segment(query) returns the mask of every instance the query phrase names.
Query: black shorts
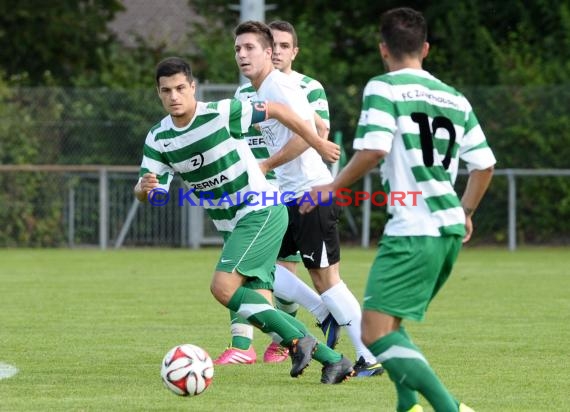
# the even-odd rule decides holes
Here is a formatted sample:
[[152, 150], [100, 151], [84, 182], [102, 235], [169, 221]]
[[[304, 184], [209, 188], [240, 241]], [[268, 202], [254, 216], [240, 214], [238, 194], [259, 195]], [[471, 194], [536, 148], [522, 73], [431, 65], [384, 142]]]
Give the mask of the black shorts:
[[289, 217], [288, 227], [283, 239], [278, 257], [283, 258], [300, 251], [303, 262], [307, 269], [325, 268], [340, 261], [340, 242], [338, 228], [340, 206], [333, 202], [329, 205], [320, 205], [307, 214], [299, 214], [299, 205], [295, 204], [287, 206]]

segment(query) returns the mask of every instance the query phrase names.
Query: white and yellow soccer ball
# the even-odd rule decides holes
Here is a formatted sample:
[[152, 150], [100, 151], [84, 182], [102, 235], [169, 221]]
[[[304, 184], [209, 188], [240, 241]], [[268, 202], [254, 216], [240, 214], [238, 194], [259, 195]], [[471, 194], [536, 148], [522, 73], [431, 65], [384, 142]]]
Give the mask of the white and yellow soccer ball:
[[205, 350], [198, 346], [190, 344], [182, 344], [170, 349], [163, 359], [161, 369], [161, 374], [162, 380], [165, 386], [174, 393], [181, 396], [193, 396], [198, 395], [205, 391], [212, 382], [214, 373], [213, 361], [209, 355]]

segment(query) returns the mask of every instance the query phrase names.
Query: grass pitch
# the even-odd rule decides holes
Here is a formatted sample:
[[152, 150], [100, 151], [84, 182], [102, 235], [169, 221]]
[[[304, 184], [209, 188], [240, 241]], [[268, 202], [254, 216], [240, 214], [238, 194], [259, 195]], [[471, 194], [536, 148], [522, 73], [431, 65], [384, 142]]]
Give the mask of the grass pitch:
[[[395, 391], [387, 376], [357, 379], [335, 386], [320, 385], [320, 365], [315, 361], [298, 380], [289, 377], [290, 363], [216, 367], [213, 385], [196, 398], [179, 398], [162, 387], [159, 374], [160, 362], [166, 351], [180, 342], [201, 345], [214, 357], [229, 343], [229, 314], [209, 293], [210, 276], [219, 253], [218, 249], [190, 250], [141, 249], [102, 252], [97, 250], [20, 250], [0, 249], [0, 365], [12, 365], [20, 370], [15, 376], [0, 380], [0, 411], [307, 411], [394, 411]], [[459, 399], [479, 411], [562, 411], [568, 408], [570, 381], [570, 326], [570, 251], [566, 249], [533, 249], [512, 251], [468, 248], [462, 252], [451, 279], [431, 307], [424, 323], [407, 323], [408, 330], [444, 382]], [[360, 300], [374, 250], [344, 248], [341, 266], [344, 279]], [[257, 331], [255, 345], [260, 360], [269, 338]], [[317, 336], [321, 336], [310, 315], [301, 309], [299, 316]], [[343, 333], [338, 349], [354, 359], [348, 337]]]

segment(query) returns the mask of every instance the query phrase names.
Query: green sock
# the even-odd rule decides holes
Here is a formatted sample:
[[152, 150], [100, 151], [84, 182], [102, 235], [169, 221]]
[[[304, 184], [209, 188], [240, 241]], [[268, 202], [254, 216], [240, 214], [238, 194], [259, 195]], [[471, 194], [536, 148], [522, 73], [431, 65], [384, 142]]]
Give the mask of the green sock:
[[[417, 391], [411, 389], [397, 382], [394, 382], [396, 387], [397, 395], [398, 399], [397, 408], [397, 412], [407, 412], [415, 405], [419, 403]], [[402, 324], [399, 331], [402, 335], [411, 342], [411, 339], [407, 333], [407, 332]]]
[[[244, 350], [247, 350], [251, 345], [253, 339], [240, 335], [238, 336], [232, 335], [231, 346], [232, 347]], [[242, 325], [251, 327], [250, 323], [236, 312], [229, 310], [230, 316], [231, 325]]]
[[[341, 360], [342, 355], [333, 350], [324, 344], [319, 342], [313, 355], [313, 359], [324, 365], [326, 364], [335, 363]], [[307, 336], [308, 335], [313, 336], [302, 322], [288, 314], [284, 312], [282, 312], [285, 319], [292, 324]]]
[[458, 412], [458, 402], [449, 392], [433, 371], [420, 351], [406, 336], [399, 331], [395, 331], [378, 340], [368, 347], [377, 358], [381, 355], [383, 367], [387, 370], [391, 380], [395, 383], [422, 394], [436, 411], [441, 412]]
[[396, 407], [397, 412], [406, 412], [410, 410], [414, 405], [418, 404], [418, 396], [416, 391], [409, 388], [397, 382], [394, 382], [396, 388], [397, 394], [397, 409]]
[[292, 316], [292, 317], [296, 317], [297, 312], [299, 308], [299, 306], [297, 303], [288, 301], [275, 297], [275, 307]]
[[[260, 294], [253, 290], [243, 287], [239, 287], [228, 303], [227, 308], [236, 312], [245, 318], [252, 324], [264, 332], [278, 335], [281, 339], [284, 346], [289, 346], [293, 339], [304, 337], [305, 333], [284, 317], [284, 313], [277, 310]], [[289, 316], [290, 319], [295, 319], [293, 318]]]
[[320, 363], [324, 365], [339, 362], [343, 356], [327, 346], [323, 343], [319, 342], [316, 347], [316, 349], [313, 355], [313, 359], [317, 360]]
[[252, 340], [251, 339], [240, 336], [232, 336], [231, 347], [243, 350], [248, 350], [251, 345]]

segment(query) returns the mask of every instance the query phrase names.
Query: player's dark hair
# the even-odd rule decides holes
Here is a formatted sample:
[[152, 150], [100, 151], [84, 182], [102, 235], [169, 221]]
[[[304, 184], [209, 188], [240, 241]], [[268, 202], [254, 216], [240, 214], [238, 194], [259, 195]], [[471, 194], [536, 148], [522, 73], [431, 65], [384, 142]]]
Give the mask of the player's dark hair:
[[273, 49], [273, 38], [270, 27], [263, 22], [250, 20], [240, 23], [234, 30], [234, 38], [242, 34], [248, 33], [252, 33], [256, 35], [261, 44], [264, 49], [269, 48]]
[[178, 57], [169, 57], [159, 62], [156, 67], [155, 74], [155, 79], [157, 86], [159, 83], [159, 77], [169, 77], [181, 73], [185, 75], [189, 83], [192, 83], [193, 81], [192, 71], [189, 63], [183, 59]]
[[297, 34], [292, 24], [286, 21], [278, 20], [269, 23], [268, 25], [272, 30], [276, 30], [289, 33], [292, 36], [293, 40], [293, 47], [297, 47], [298, 43], [298, 39]]
[[403, 7], [389, 10], [382, 15], [380, 23], [380, 29], [381, 39], [386, 45], [393, 56], [397, 59], [401, 59], [405, 56], [421, 53], [423, 46], [427, 39], [427, 24], [425, 19], [421, 13], [411, 8]]

